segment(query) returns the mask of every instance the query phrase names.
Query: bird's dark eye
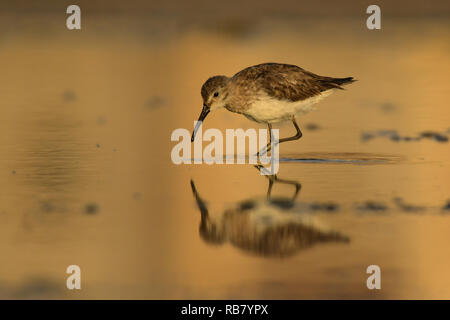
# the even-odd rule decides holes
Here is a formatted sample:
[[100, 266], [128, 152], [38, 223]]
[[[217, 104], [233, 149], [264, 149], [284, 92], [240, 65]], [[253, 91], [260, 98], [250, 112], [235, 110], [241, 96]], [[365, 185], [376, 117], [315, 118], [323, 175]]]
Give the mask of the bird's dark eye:
[[214, 95], [214, 97], [218, 97], [219, 93], [217, 92], [215, 92]]

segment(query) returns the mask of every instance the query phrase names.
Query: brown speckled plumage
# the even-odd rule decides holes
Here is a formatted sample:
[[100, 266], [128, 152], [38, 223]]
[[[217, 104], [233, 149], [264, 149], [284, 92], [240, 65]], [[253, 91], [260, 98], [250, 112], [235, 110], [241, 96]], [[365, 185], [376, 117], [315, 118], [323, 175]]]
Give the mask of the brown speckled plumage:
[[210, 77], [204, 84], [201, 89], [201, 94], [203, 99], [206, 100], [208, 99], [212, 92], [213, 91], [218, 87], [223, 86], [228, 82], [228, 77], [220, 75], [221, 76], [218, 76]]
[[235, 112], [242, 113], [262, 94], [266, 94], [275, 99], [295, 102], [310, 98], [330, 89], [342, 89], [342, 85], [354, 82], [353, 77], [343, 78], [337, 78], [320, 76], [294, 65], [274, 63], [265, 63], [246, 68], [229, 78], [225, 76], [217, 76], [209, 78], [202, 87], [201, 92], [203, 99], [206, 100], [218, 86], [226, 86], [230, 99], [225, 107], [229, 110]]
[[225, 108], [232, 112], [242, 114], [253, 121], [267, 124], [271, 129], [271, 124], [288, 120], [292, 121], [297, 132], [295, 136], [280, 139], [281, 142], [296, 140], [303, 136], [296, 122], [295, 116], [305, 114], [313, 109], [313, 105], [337, 89], [343, 89], [341, 86], [355, 81], [352, 77], [342, 78], [325, 77], [312, 73], [294, 65], [274, 63], [265, 63], [245, 68], [230, 78], [225, 76], [215, 76], [208, 79], [201, 88], [201, 93], [203, 100], [203, 107], [191, 138], [194, 142], [196, 132], [200, 125], [209, 113], [220, 108]]
[[245, 88], [254, 92], [262, 89], [265, 93], [274, 98], [281, 100], [297, 101], [306, 99], [318, 94], [329, 89], [342, 89], [341, 84], [351, 82], [353, 78], [345, 78], [343, 79], [319, 76], [294, 65], [271, 63], [266, 63], [246, 68], [234, 75], [231, 80], [231, 85]]

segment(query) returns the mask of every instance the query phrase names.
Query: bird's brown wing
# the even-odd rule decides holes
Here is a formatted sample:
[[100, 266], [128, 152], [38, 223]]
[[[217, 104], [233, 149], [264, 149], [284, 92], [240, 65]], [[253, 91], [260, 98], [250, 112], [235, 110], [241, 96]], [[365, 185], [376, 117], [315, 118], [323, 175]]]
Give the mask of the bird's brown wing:
[[305, 70], [297, 66], [284, 64], [272, 63], [266, 63], [246, 68], [233, 77], [234, 81], [244, 83], [242, 82], [252, 83], [260, 89], [264, 90], [269, 96], [282, 100], [297, 101], [303, 100], [319, 94], [324, 91], [331, 89], [342, 89], [341, 84], [353, 81], [351, 78], [344, 78], [344, 79], [320, 76]]

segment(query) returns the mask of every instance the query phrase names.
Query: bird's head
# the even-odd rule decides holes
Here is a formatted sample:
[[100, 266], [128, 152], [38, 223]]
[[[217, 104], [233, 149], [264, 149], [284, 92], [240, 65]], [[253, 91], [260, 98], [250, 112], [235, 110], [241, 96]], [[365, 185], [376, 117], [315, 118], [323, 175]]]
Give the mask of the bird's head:
[[228, 95], [227, 88], [229, 78], [225, 76], [213, 76], [206, 81], [203, 85], [201, 89], [201, 93], [203, 101], [203, 105], [202, 110], [197, 123], [194, 129], [192, 136], [191, 141], [194, 141], [196, 133], [201, 124], [208, 114], [212, 111], [225, 107], [227, 103], [227, 99]]
[[201, 221], [199, 229], [199, 233], [204, 241], [210, 244], [217, 244], [217, 245], [225, 243], [225, 234], [223, 228], [222, 228], [210, 218], [208, 208], [206, 203], [200, 196], [196, 188], [195, 184], [193, 180], [190, 181], [192, 191], [198, 207], [200, 211], [201, 215]]

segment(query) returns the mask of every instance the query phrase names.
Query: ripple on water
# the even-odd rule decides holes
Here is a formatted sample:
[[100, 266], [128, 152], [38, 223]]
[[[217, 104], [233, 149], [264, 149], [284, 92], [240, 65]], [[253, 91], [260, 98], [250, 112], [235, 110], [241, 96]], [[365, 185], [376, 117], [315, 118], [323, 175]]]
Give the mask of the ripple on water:
[[308, 163], [327, 163], [334, 164], [332, 163], [340, 164], [338, 163], [355, 164], [388, 164], [399, 163], [403, 158], [399, 156], [391, 155], [378, 154], [364, 153], [306, 153], [302, 154], [295, 154], [280, 158], [280, 162]]

